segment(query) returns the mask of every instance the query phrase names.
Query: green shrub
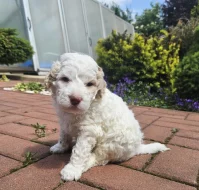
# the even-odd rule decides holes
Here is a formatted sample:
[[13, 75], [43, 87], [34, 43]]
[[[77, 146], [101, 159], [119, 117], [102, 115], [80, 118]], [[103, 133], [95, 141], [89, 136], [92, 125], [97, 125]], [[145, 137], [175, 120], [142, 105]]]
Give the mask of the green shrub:
[[199, 51], [195, 53], [185, 56], [178, 66], [177, 67], [174, 73], [174, 84], [175, 90], [180, 97], [181, 98], [192, 99], [199, 100], [199, 84], [198, 86], [199, 78]]
[[5, 74], [3, 74], [0, 79], [0, 81], [6, 82], [10, 81]]
[[113, 31], [111, 36], [103, 40], [99, 40], [96, 49], [98, 56], [98, 62], [103, 68], [107, 77], [108, 81], [112, 83], [116, 83], [124, 76], [126, 76], [133, 80], [140, 81], [148, 83], [152, 87], [156, 88], [163, 87], [167, 87], [171, 86], [172, 80], [172, 74], [175, 68], [179, 61], [178, 50], [179, 52], [179, 45], [173, 42], [172, 41], [172, 36], [168, 36], [170, 35], [164, 31], [165, 35], [160, 38], [158, 37], [150, 37], [146, 39], [142, 36], [136, 33], [133, 40], [130, 34], [129, 36], [126, 32], [122, 34], [117, 34]]
[[7, 28], [9, 29], [0, 29], [0, 64], [7, 64], [7, 65], [21, 62], [25, 62], [27, 60], [32, 57], [33, 53], [33, 49], [28, 41], [24, 39], [17, 37], [17, 33], [15, 29], [11, 29]]
[[14, 88], [17, 90], [24, 92], [22, 91], [29, 91], [27, 90], [31, 91], [34, 91], [34, 93], [37, 93], [42, 91], [43, 89], [44, 91], [44, 87], [41, 83], [37, 82], [30, 82], [26, 83], [20, 83], [16, 84]]
[[189, 50], [193, 43], [195, 43], [196, 38], [195, 35], [195, 31], [196, 29], [199, 25], [199, 18], [192, 18], [186, 23], [180, 20], [177, 25], [176, 27], [171, 28], [171, 35], [175, 36], [175, 40], [179, 41], [180, 43], [180, 58], [182, 59], [186, 54]]

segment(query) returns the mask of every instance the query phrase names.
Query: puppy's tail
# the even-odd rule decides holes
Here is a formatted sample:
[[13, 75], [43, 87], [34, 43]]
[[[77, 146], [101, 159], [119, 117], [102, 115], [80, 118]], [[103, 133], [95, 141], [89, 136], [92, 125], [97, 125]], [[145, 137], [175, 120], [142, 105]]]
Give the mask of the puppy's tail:
[[142, 144], [138, 147], [137, 151], [137, 155], [142, 154], [151, 154], [159, 152], [163, 152], [171, 149], [169, 148], [167, 148], [164, 144], [156, 143], [152, 143], [150, 144]]

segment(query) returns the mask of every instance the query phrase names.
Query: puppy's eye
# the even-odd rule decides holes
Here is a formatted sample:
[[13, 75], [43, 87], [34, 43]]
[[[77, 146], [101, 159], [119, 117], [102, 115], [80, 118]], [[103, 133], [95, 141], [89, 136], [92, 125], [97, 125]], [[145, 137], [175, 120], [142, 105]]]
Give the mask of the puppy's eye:
[[94, 83], [92, 82], [90, 82], [85, 85], [88, 87], [94, 86]]
[[68, 77], [63, 77], [60, 79], [64, 82], [69, 82], [70, 81]]

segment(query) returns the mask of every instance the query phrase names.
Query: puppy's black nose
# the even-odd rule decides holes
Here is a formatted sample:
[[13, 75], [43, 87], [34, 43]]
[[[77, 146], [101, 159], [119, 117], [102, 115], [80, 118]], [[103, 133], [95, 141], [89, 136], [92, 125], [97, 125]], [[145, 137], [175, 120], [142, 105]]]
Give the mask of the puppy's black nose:
[[70, 97], [70, 101], [73, 106], [77, 106], [82, 100], [82, 98], [81, 97], [71, 96]]

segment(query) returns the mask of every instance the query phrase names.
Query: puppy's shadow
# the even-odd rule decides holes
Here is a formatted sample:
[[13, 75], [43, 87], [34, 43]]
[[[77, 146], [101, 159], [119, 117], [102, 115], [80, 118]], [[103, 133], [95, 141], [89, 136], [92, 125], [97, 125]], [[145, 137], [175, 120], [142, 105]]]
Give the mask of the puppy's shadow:
[[[50, 151], [50, 147], [39, 144], [35, 144], [34, 146], [28, 147], [25, 149], [22, 155], [23, 157], [23, 161], [25, 161], [29, 160], [31, 156], [32, 157], [34, 161], [36, 161], [37, 162], [30, 164], [34, 167], [36, 167], [42, 169], [60, 169], [64, 167], [69, 161], [71, 153], [71, 151], [61, 154], [51, 154]], [[31, 155], [30, 157], [29, 153], [31, 153]]]

